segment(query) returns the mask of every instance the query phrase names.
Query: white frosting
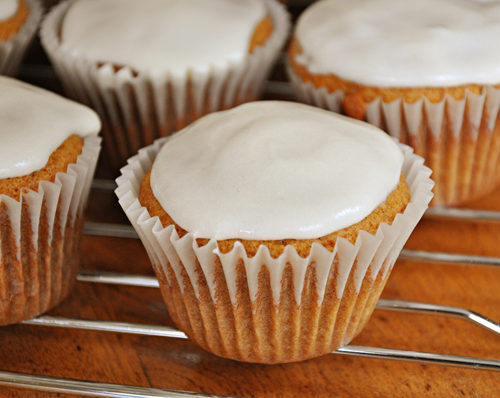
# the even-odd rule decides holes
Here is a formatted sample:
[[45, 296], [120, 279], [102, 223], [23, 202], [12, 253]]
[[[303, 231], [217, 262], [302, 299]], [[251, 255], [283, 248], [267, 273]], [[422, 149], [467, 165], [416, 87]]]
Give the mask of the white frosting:
[[325, 0], [314, 4], [301, 15], [296, 28], [296, 38], [305, 52], [296, 59], [314, 74], [334, 74], [344, 79], [363, 84], [383, 87], [448, 86], [471, 83], [486, 84], [500, 83], [500, 52], [496, 50], [500, 29], [500, 1], [455, 0]]
[[0, 21], [3, 20], [7, 19], [13, 16], [16, 12], [18, 8], [18, 0], [0, 0]]
[[320, 237], [360, 221], [382, 203], [399, 182], [403, 158], [401, 150], [391, 138], [376, 127], [316, 108], [296, 103], [267, 101], [249, 103], [227, 111], [207, 115], [175, 135], [163, 146], [152, 167], [151, 182], [153, 193], [164, 209], [178, 225], [199, 237], [221, 239], [236, 238], [266, 240], [291, 238], [304, 239]]
[[92, 134], [97, 134], [100, 129], [100, 121], [96, 114], [87, 107], [65, 99], [53, 93], [10, 78], [0, 77], [0, 178], [16, 177], [29, 174], [44, 167], [53, 151], [67, 138], [73, 134], [84, 136]]
[[256, 0], [77, 0], [69, 9], [64, 19], [61, 33], [63, 46], [80, 54], [91, 60], [129, 66], [138, 71], [144, 71], [157, 75], [168, 73], [184, 74], [189, 68], [208, 71], [211, 67], [230, 62], [241, 61], [248, 53], [250, 40], [257, 25], [266, 15], [266, 8], [263, 1]]

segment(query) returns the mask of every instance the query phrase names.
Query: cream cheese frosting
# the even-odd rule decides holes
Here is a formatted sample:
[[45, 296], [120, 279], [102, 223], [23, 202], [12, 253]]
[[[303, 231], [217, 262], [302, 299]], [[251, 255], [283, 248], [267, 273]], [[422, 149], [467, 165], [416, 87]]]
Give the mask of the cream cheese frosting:
[[314, 74], [334, 74], [345, 80], [363, 84], [384, 87], [452, 86], [472, 83], [483, 84], [500, 84], [500, 52], [496, 51], [498, 38], [500, 34], [500, 1], [458, 0], [323, 0], [312, 5], [299, 18], [295, 35], [304, 52], [295, 59]]
[[250, 40], [257, 25], [266, 16], [266, 5], [260, 0], [77, 0], [69, 9], [63, 20], [61, 35], [62, 46], [93, 61], [100, 62], [110, 62], [121, 66], [126, 65], [136, 70], [161, 75], [166, 73], [183, 74], [189, 69], [208, 71], [212, 67], [230, 62], [240, 62], [248, 53]]
[[395, 141], [374, 126], [316, 108], [291, 102], [264, 101], [244, 104], [233, 109], [208, 115], [171, 137], [162, 148], [153, 165], [151, 175], [151, 186], [153, 193], [163, 208], [178, 225], [200, 238], [230, 239], [235, 238], [260, 240], [317, 238], [359, 222], [373, 211], [397, 187], [402, 169], [403, 155]]
[[7, 19], [13, 16], [16, 12], [18, 8], [19, 2], [19, 0], [1, 0], [0, 3], [0, 21], [3, 20]]
[[96, 113], [84, 106], [76, 103], [50, 92], [10, 78], [0, 77], [0, 141], [0, 178], [18, 177], [29, 174], [44, 167], [53, 151], [57, 149], [64, 140], [73, 134], [84, 136], [98, 133], [100, 129], [100, 121]]

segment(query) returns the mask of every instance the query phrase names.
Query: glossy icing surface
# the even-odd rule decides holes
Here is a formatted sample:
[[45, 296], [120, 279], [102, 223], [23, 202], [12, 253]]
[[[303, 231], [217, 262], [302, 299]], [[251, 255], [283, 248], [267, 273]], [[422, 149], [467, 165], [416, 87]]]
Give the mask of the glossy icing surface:
[[399, 182], [403, 158], [401, 150], [392, 139], [376, 127], [316, 108], [291, 102], [265, 101], [248, 103], [230, 110], [207, 115], [175, 135], [163, 146], [152, 167], [151, 182], [153, 193], [164, 209], [176, 223], [197, 237], [221, 239], [235, 238], [265, 240], [292, 238], [303, 239], [320, 237], [360, 221], [382, 203]]
[[84, 136], [98, 133], [100, 129], [100, 121], [96, 114], [88, 108], [50, 92], [10, 78], [0, 77], [0, 141], [0, 178], [16, 177], [29, 174], [44, 167], [51, 153], [67, 138], [73, 134]]
[[298, 21], [295, 34], [304, 52], [296, 58], [298, 63], [306, 66], [312, 74], [334, 74], [343, 79], [363, 84], [384, 87], [450, 86], [473, 83], [484, 84], [500, 84], [500, 53], [496, 50], [500, 29], [500, 1], [460, 0], [325, 0], [315, 3], [302, 14]]
[[1, 0], [0, 3], [0, 21], [3, 20], [7, 19], [13, 16], [16, 12], [18, 8], [18, 0]]
[[96, 62], [109, 62], [119, 65], [127, 65], [138, 71], [144, 71], [157, 75], [168, 73], [183, 74], [189, 69], [207, 70], [217, 65], [240, 61], [248, 54], [249, 42], [256, 27], [266, 14], [266, 7], [262, 0], [78, 0], [69, 9], [62, 24], [61, 37], [63, 46]]

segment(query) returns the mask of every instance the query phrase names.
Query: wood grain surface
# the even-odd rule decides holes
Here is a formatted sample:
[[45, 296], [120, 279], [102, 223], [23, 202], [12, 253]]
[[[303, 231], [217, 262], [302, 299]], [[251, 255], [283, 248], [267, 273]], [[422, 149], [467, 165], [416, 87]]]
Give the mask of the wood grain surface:
[[[38, 326], [17, 325], [0, 328], [0, 370], [84, 380], [241, 396], [270, 397], [408, 397], [418, 396], [439, 397], [500, 397], [500, 372], [345, 356], [332, 354], [300, 363], [267, 366], [240, 363], [215, 357], [186, 340], [50, 328]], [[500, 267], [451, 264], [398, 260], [382, 297], [465, 307], [500, 322]], [[367, 326], [351, 344], [500, 359], [500, 336], [458, 319], [376, 310]], [[102, 285], [79, 282], [70, 297], [50, 314], [75, 318], [109, 320], [166, 325], [173, 325], [167, 313], [158, 289]], [[428, 216], [424, 218], [408, 241], [405, 248], [500, 257], [500, 222], [473, 220], [452, 220]], [[84, 236], [82, 242], [82, 268], [152, 275], [152, 270], [143, 247], [137, 239]], [[95, 190], [91, 193], [86, 220], [119, 223], [128, 223], [117, 203], [113, 193]], [[47, 63], [38, 47], [34, 47], [21, 77], [36, 84], [57, 89], [58, 85], [49, 68], [37, 75], [30, 63]], [[67, 395], [0, 387], [0, 397], [67, 397]], [[500, 189], [493, 193], [464, 207], [500, 211]], [[113, 175], [100, 166], [100, 176]], [[274, 75], [283, 78], [282, 70], [277, 70]]]

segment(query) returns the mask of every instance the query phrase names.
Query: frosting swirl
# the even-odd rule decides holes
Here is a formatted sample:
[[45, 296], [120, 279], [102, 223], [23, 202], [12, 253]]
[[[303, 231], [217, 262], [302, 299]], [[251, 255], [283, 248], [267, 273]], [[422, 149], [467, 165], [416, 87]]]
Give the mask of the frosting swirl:
[[500, 1], [460, 0], [323, 0], [312, 5], [300, 16], [296, 29], [296, 37], [304, 52], [295, 60], [314, 74], [334, 74], [343, 79], [362, 84], [383, 87], [396, 87], [449, 86], [475, 83], [480, 84], [500, 84], [500, 53], [495, 51], [497, 39], [500, 35]]
[[110, 62], [120, 66], [129, 66], [138, 71], [143, 71], [158, 75], [167, 73], [182, 74], [191, 68], [204, 71], [221, 64], [241, 61], [248, 53], [249, 43], [256, 25], [266, 16], [266, 8], [264, 2], [259, 0], [112, 0], [77, 0], [69, 9], [63, 20], [61, 35], [63, 47], [84, 55], [88, 59], [98, 62]]
[[98, 133], [100, 129], [100, 121], [96, 114], [88, 108], [50, 92], [13, 79], [0, 76], [0, 136], [2, 144], [0, 148], [0, 178], [18, 177], [29, 174], [44, 167], [53, 151], [57, 149], [64, 140], [73, 134], [84, 136]]
[[228, 239], [233, 238], [261, 240], [317, 238], [359, 222], [381, 204], [398, 184], [402, 167], [403, 156], [399, 147], [390, 137], [374, 126], [316, 108], [291, 102], [264, 101], [245, 104], [230, 110], [207, 115], [170, 138], [162, 148], [153, 165], [151, 175], [151, 188], [159, 203], [178, 225], [200, 238]]

